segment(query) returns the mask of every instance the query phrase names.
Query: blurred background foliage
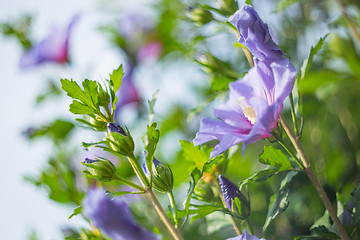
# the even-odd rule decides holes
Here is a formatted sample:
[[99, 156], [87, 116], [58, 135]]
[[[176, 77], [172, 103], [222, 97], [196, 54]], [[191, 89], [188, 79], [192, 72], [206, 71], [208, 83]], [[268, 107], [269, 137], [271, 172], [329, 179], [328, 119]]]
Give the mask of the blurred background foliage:
[[[102, 10], [118, 16], [99, 24], [99, 32], [124, 58], [125, 73], [130, 69], [137, 88], [141, 89], [149, 85], [140, 73], [150, 76], [152, 84], [159, 84], [155, 87], [171, 96], [179, 84], [190, 85], [181, 93], [181, 97], [164, 108], [155, 105], [155, 120], [159, 125], [161, 136], [156, 156], [171, 167], [174, 175], [176, 200], [180, 210], [185, 199], [191, 172], [196, 166], [200, 171], [208, 160], [209, 148], [192, 147], [191, 142], [198, 128], [200, 118], [211, 115], [211, 108], [224, 101], [229, 83], [239, 78], [248, 71], [249, 65], [241, 49], [236, 43], [236, 35], [226, 21], [244, 2], [227, 0], [208, 1], [190, 0], [156, 0], [144, 6], [150, 14], [136, 16], [137, 12], [125, 12], [115, 7], [116, 3], [102, 2]], [[315, 1], [305, 0], [259, 1], [250, 1], [263, 19], [276, 33], [281, 48], [291, 60], [298, 72], [298, 80], [294, 93], [298, 119], [303, 118], [301, 142], [330, 199], [337, 205], [340, 217], [354, 205], [355, 190], [359, 183], [360, 147], [360, 113], [358, 109], [360, 102], [360, 43], [356, 41], [356, 35], [360, 30], [360, 5], [358, 0], [323, 0]], [[90, 154], [105, 157], [117, 163], [117, 171], [120, 176], [132, 178], [133, 174], [131, 167], [127, 162], [114, 156], [104, 156], [101, 151], [96, 152], [80, 150], [79, 146], [84, 139], [79, 139], [80, 134], [93, 134], [78, 129], [81, 124], [70, 119], [58, 118], [43, 126], [28, 126], [23, 135], [33, 142], [42, 137], [53, 142], [53, 156], [49, 157], [48, 164], [35, 176], [26, 176], [27, 181], [47, 190], [50, 199], [63, 204], [69, 204], [75, 208], [79, 205], [89, 186], [99, 184], [91, 180], [86, 180], [79, 162]], [[300, 173], [295, 176], [291, 184], [288, 209], [271, 223], [265, 234], [266, 239], [290, 239], [302, 235], [309, 235], [314, 224], [330, 227], [331, 223], [312, 185], [305, 175]], [[243, 155], [240, 147], [234, 147], [212, 167], [205, 171], [211, 175], [221, 173], [238, 184], [265, 166], [258, 162], [258, 156], [267, 142], [263, 140], [248, 147]], [[250, 181], [247, 186], [251, 204], [251, 219], [256, 235], [261, 236], [269, 204], [286, 173], [280, 173], [264, 181]], [[235, 235], [228, 217], [221, 212], [214, 212], [185, 225], [183, 232], [185, 239], [224, 239]], [[147, 119], [146, 96], [140, 96], [141, 101], [126, 105], [117, 116], [118, 122], [125, 122], [137, 140], [145, 133]], [[1, 30], [4, 35], [18, 40], [24, 50], [32, 47], [31, 27], [33, 17], [22, 16], [17, 20], [1, 24]], [[167, 232], [147, 204], [141, 201], [142, 196], [131, 196], [131, 208], [140, 224], [157, 232]], [[189, 67], [195, 74], [182, 76], [188, 80], [164, 86], [158, 80], [165, 72]], [[51, 98], [63, 98], [58, 81], [48, 80], [48, 87], [36, 100], [39, 105]], [[301, 67], [312, 47], [327, 34], [328, 35], [305, 76], [301, 78]], [[63, 231], [66, 239], [97, 239], [88, 229], [68, 229]], [[139, 57], [140, 50], [149, 43], [158, 43], [158, 49], [150, 54], [151, 60]], [[359, 239], [359, 222], [350, 221], [342, 219], [347, 229], [357, 231], [352, 233], [352, 239]], [[129, 29], [124, 29], [123, 20], [128, 16], [141, 19]], [[285, 105], [283, 115], [291, 122], [289, 105]], [[137, 149], [137, 155], [142, 159], [141, 144]], [[182, 100], [188, 98], [192, 99], [191, 104], [184, 104]], [[166, 200], [161, 198], [163, 206], [167, 206]], [[111, 186], [107, 186], [113, 191], [120, 190]], [[35, 232], [29, 239], [37, 239]], [[331, 239], [323, 236], [316, 239]], [[95, 135], [100, 141], [102, 136]], [[179, 77], [174, 81], [182, 81]]]

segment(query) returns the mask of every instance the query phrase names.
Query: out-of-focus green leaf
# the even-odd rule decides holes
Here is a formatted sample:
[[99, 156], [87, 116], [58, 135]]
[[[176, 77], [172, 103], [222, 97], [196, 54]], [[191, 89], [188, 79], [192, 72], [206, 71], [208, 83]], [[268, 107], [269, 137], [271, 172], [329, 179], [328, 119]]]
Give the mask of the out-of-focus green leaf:
[[65, 140], [69, 133], [73, 130], [74, 126], [74, 124], [68, 121], [59, 119], [54, 122], [46, 126], [44, 126], [40, 128], [31, 128], [25, 133], [28, 138], [31, 139], [42, 136], [46, 136], [51, 137], [54, 141]]
[[51, 81], [48, 81], [47, 87], [45, 91], [40, 94], [36, 97], [36, 104], [39, 104], [43, 102], [50, 97], [52, 97], [57, 96], [61, 94], [61, 90], [59, 86], [55, 82]]
[[269, 206], [267, 215], [265, 223], [263, 227], [263, 232], [265, 232], [270, 223], [275, 219], [275, 217], [285, 211], [289, 204], [288, 199], [288, 194], [289, 196], [291, 182], [293, 178], [297, 173], [298, 172], [290, 171], [281, 182], [279, 190], [276, 194], [272, 196], [272, 200]]
[[204, 152], [200, 147], [201, 146], [194, 146], [192, 142], [182, 141], [184, 140], [179, 140], [182, 150], [183, 156], [186, 160], [192, 162], [199, 170], [202, 169], [203, 165], [207, 162], [209, 161], [209, 155]]
[[315, 46], [311, 47], [310, 54], [309, 52], [309, 57], [306, 59], [305, 59], [301, 68], [301, 74], [300, 79], [303, 79], [308, 71], [313, 61], [313, 58], [315, 54], [317, 54], [322, 47], [324, 43], [325, 40], [329, 34], [329, 33], [322, 38], [320, 38], [320, 39]]
[[297, 2], [301, 2], [303, 0], [281, 0], [276, 3], [276, 8], [275, 12], [280, 12], [282, 11], [293, 4]]
[[80, 206], [74, 209], [72, 214], [70, 215], [68, 219], [70, 219], [75, 216], [81, 213], [82, 211], [82, 206]]
[[190, 174], [190, 185], [188, 190], [186, 199], [184, 203], [184, 211], [186, 219], [185, 220], [183, 224], [183, 227], [186, 222], [188, 218], [190, 212], [189, 207], [190, 209], [190, 203], [192, 194], [195, 188], [197, 183], [201, 177], [201, 175], [200, 171], [196, 168], [194, 168], [192, 172]]
[[158, 93], [159, 90], [157, 90], [152, 96], [151, 100], [148, 100], [149, 112], [149, 124], [152, 124], [154, 117], [154, 108], [156, 101], [156, 97]]
[[354, 207], [355, 209], [353, 218], [354, 224], [355, 226], [359, 224], [360, 220], [360, 183], [359, 185], [356, 190], [355, 190], [353, 194], [354, 202]]
[[190, 214], [194, 214], [195, 215], [191, 217], [190, 223], [194, 222], [196, 220], [204, 217], [214, 212], [215, 211], [222, 211], [222, 209], [218, 207], [212, 205], [208, 205], [204, 204], [205, 205], [192, 205], [197, 209], [192, 209], [190, 210]]
[[299, 90], [301, 93], [306, 94], [314, 94], [318, 88], [328, 83], [337, 81], [343, 77], [339, 75], [339, 73], [333, 71], [329, 71], [325, 70], [326, 71], [319, 70], [321, 71], [307, 73], [305, 77], [300, 81]]
[[116, 104], [118, 100], [116, 96], [116, 93], [120, 87], [122, 83], [122, 78], [124, 74], [123, 70], [123, 66], [121, 64], [117, 69], [112, 72], [112, 74], [110, 74], [110, 84], [112, 87], [112, 107], [112, 111], [116, 110], [115, 109], [115, 104]]

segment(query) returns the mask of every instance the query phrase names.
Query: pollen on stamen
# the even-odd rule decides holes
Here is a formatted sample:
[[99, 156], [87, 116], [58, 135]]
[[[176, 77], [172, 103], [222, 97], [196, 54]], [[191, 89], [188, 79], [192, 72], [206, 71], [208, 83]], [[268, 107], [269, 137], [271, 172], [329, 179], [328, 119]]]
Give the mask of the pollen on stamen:
[[256, 113], [254, 109], [249, 105], [247, 103], [244, 97], [241, 97], [235, 101], [241, 106], [241, 107], [245, 116], [251, 123], [252, 124], [254, 124], [256, 120]]

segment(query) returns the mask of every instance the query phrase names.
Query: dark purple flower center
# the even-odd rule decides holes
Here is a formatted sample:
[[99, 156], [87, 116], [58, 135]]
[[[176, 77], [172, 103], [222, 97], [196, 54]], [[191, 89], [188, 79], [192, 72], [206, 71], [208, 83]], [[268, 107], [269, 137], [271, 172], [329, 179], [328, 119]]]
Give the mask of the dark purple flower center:
[[83, 162], [86, 164], [91, 164], [95, 162], [100, 162], [97, 160], [93, 160], [89, 158], [85, 158], [85, 160]]
[[127, 136], [125, 132], [121, 126], [117, 123], [113, 123], [109, 122], [107, 126], [109, 131], [112, 132], [116, 132], [121, 134], [125, 136]]

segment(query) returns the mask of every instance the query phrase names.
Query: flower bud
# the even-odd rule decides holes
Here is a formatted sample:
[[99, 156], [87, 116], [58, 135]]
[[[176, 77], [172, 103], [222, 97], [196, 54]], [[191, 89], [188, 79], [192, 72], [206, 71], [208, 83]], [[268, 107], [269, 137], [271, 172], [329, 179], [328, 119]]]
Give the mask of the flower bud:
[[90, 169], [87, 173], [88, 177], [94, 178], [104, 182], [111, 181], [113, 177], [116, 173], [116, 168], [111, 161], [104, 159], [98, 159], [94, 160], [87, 158], [81, 163]]
[[194, 8], [190, 10], [189, 17], [197, 26], [201, 26], [206, 24], [214, 20], [214, 18], [211, 12], [202, 8]]
[[92, 128], [96, 131], [106, 131], [107, 127], [107, 126], [106, 122], [102, 121], [98, 119], [90, 118], [90, 123], [92, 124]]
[[[153, 158], [152, 166], [153, 180], [152, 178], [153, 187], [157, 190], [161, 192], [168, 192], [172, 191], [173, 187], [173, 175], [171, 169], [166, 165], [159, 161], [155, 158]], [[150, 173], [147, 168], [146, 164], [143, 164], [143, 167], [146, 174], [150, 177]]]
[[206, 182], [207, 181], [202, 178], [201, 178], [196, 185], [195, 189], [194, 190], [195, 199], [206, 202], [211, 202], [213, 201], [215, 197], [210, 184]]
[[234, 13], [238, 8], [238, 4], [236, 0], [217, 0], [217, 4], [219, 8], [223, 14], [228, 16], [234, 14]]
[[237, 215], [242, 219], [246, 219], [250, 214], [250, 204], [249, 202], [241, 192], [237, 186], [229, 180], [221, 175], [219, 175], [219, 183], [223, 196], [223, 198], [227, 208], [233, 213]]
[[109, 136], [110, 146], [112, 149], [114, 151], [125, 156], [128, 156], [133, 153], [134, 149], [134, 142], [127, 128], [125, 131], [118, 123], [108, 123], [107, 127], [108, 129]]

